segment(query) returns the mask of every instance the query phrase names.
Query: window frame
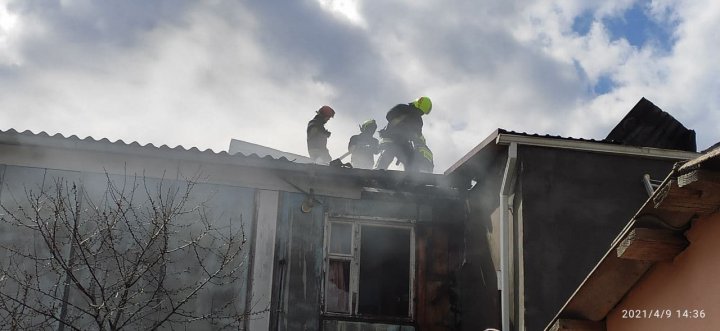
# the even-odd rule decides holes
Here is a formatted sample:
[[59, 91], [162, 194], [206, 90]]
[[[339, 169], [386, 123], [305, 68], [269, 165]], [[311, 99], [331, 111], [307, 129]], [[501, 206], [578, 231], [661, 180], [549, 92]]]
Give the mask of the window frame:
[[[321, 311], [324, 316], [361, 319], [368, 318], [378, 319], [389, 318], [395, 320], [412, 322], [415, 317], [416, 259], [416, 244], [415, 227], [416, 221], [412, 219], [407, 219], [350, 215], [326, 213], [324, 221], [323, 254], [323, 283], [321, 287]], [[362, 226], [370, 226], [403, 229], [409, 231], [410, 246], [409, 251], [409, 290], [408, 315], [396, 317], [388, 316], [360, 315], [358, 311], [361, 293], [359, 291], [359, 279], [361, 263]], [[350, 261], [350, 281], [348, 295], [348, 313], [328, 311], [326, 302], [327, 288], [329, 284], [329, 265], [331, 260], [336, 261]], [[350, 254], [330, 253], [331, 235], [331, 226], [334, 223], [352, 224]]]

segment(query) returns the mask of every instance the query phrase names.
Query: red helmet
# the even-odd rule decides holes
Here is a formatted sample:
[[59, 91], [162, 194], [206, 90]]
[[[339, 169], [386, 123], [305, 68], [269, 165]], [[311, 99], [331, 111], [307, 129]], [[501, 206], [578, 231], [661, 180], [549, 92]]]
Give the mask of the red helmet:
[[334, 117], [335, 113], [335, 112], [330, 106], [324, 105], [317, 111], [317, 113], [324, 117], [329, 118], [330, 118]]

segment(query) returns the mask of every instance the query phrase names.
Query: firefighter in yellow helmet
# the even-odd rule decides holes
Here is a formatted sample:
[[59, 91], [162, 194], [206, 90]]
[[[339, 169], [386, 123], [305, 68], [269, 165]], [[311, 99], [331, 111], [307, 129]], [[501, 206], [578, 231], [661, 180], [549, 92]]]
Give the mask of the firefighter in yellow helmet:
[[307, 128], [307, 142], [309, 157], [316, 163], [327, 164], [331, 161], [331, 157], [327, 148], [327, 141], [331, 134], [324, 126], [335, 114], [335, 112], [330, 106], [322, 106], [316, 113], [316, 115], [313, 119], [309, 121]]
[[418, 171], [414, 161], [417, 157], [413, 143], [417, 139], [422, 136], [422, 129], [423, 123], [422, 116], [429, 114], [432, 109], [432, 103], [429, 97], [423, 96], [407, 104], [400, 104], [395, 106], [387, 113], [386, 118], [388, 122], [385, 128], [380, 131], [381, 142], [380, 143], [380, 155], [375, 165], [375, 169], [387, 169], [394, 159], [401, 163], [406, 171]]
[[415, 152], [414, 157], [414, 166], [417, 171], [425, 173], [432, 173], [434, 168], [433, 154], [427, 145], [424, 137], [422, 135], [413, 140], [413, 147]]
[[379, 152], [379, 143], [377, 139], [373, 137], [377, 128], [376, 120], [372, 119], [360, 124], [360, 133], [351, 137], [348, 146], [348, 150], [351, 154], [351, 163], [353, 168], [373, 169], [375, 161], [373, 156]]

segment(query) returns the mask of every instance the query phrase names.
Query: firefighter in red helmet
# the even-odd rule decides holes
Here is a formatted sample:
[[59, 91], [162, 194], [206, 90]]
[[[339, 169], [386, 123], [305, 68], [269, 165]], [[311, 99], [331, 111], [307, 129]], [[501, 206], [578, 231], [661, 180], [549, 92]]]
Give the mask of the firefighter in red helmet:
[[331, 161], [331, 157], [327, 148], [327, 141], [331, 134], [325, 127], [325, 124], [335, 115], [335, 111], [329, 106], [325, 105], [320, 108], [313, 119], [309, 121], [307, 128], [307, 142], [309, 157], [316, 163], [327, 164]]

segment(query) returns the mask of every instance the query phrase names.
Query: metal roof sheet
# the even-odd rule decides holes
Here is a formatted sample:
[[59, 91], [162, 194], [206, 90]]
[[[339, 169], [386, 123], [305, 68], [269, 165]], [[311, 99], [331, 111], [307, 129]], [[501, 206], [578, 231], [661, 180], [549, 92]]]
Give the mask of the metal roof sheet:
[[584, 138], [566, 137], [557, 135], [543, 134], [537, 134], [507, 130], [499, 128], [497, 132], [501, 134], [510, 134], [522, 136], [532, 137], [549, 138], [570, 141], [577, 141], [599, 143], [614, 144], [616, 145], [620, 143], [610, 140], [604, 139], [600, 140]]
[[19, 145], [49, 146], [69, 148], [79, 148], [102, 151], [111, 151], [116, 152], [122, 150], [126, 152], [137, 151], [165, 151], [191, 153], [207, 156], [228, 157], [241, 157], [253, 159], [260, 159], [270, 161], [293, 162], [284, 157], [274, 158], [268, 155], [261, 157], [254, 153], [248, 154], [237, 153], [232, 155], [225, 151], [216, 152], [211, 149], [200, 150], [196, 147], [187, 148], [181, 145], [171, 147], [165, 144], [159, 146], [152, 143], [141, 144], [136, 141], [126, 142], [121, 139], [113, 141], [106, 138], [97, 139], [91, 136], [81, 138], [76, 135], [65, 136], [59, 133], [51, 135], [44, 131], [37, 133], [27, 130], [21, 132], [14, 129], [10, 129], [6, 131], [0, 131], [0, 143]]
[[241, 153], [231, 154], [224, 151], [216, 152], [211, 149], [201, 150], [195, 147], [189, 148], [180, 145], [173, 147], [165, 145], [157, 146], [151, 143], [142, 145], [135, 141], [129, 143], [120, 139], [112, 141], [106, 138], [98, 139], [91, 137], [80, 138], [76, 135], [66, 136], [59, 133], [52, 135], [45, 132], [35, 133], [29, 130], [21, 131], [10, 129], [6, 131], [0, 131], [0, 144], [13, 145], [39, 146], [125, 154], [144, 155], [150, 157], [161, 157], [179, 160], [187, 160], [263, 168], [316, 175], [348, 177], [358, 180], [380, 183], [385, 183], [391, 187], [401, 186], [405, 184], [414, 185], [449, 186], [442, 175], [388, 170], [376, 170], [332, 167], [324, 165], [295, 162], [284, 157], [260, 156], [254, 153], [247, 155]]

